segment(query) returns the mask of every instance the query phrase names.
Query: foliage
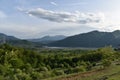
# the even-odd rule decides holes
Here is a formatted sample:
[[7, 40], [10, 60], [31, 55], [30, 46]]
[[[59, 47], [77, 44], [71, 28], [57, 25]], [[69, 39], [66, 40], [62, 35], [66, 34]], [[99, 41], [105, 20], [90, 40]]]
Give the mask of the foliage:
[[68, 74], [75, 73], [83, 72], [91, 70], [93, 67], [97, 66], [98, 63], [100, 63], [100, 65], [106, 67], [110, 66], [111, 62], [116, 59], [119, 59], [118, 55], [120, 55], [120, 53], [115, 51], [110, 47], [107, 47], [96, 50], [80, 50], [78, 49], [74, 50], [58, 49], [54, 50], [48, 49], [43, 49], [37, 50], [35, 51], [22, 48], [19, 48], [11, 46], [7, 44], [5, 44], [0, 46], [0, 80], [36, 80], [48, 78], [57, 76], [64, 75]]

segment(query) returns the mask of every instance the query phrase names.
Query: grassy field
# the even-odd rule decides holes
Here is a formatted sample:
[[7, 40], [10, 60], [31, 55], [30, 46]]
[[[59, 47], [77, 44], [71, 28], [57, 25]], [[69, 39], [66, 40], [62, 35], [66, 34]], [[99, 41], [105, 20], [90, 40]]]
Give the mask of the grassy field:
[[113, 65], [115, 66], [112, 66], [104, 70], [96, 72], [93, 74], [89, 76], [78, 79], [79, 80], [120, 80], [120, 66], [116, 65], [118, 66]]
[[[120, 65], [111, 65], [111, 66], [105, 69], [101, 70], [94, 70], [87, 72], [74, 74], [63, 76], [60, 77], [62, 78], [54, 78], [54, 79], [55, 80], [120, 80]], [[53, 80], [53, 79], [49, 79], [49, 80]]]

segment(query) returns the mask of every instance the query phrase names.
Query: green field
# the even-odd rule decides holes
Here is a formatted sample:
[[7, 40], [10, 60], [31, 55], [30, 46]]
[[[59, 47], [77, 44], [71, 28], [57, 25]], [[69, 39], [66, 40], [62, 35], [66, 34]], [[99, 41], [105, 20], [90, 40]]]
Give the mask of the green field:
[[83, 78], [77, 79], [80, 80], [119, 80], [120, 78], [120, 66], [116, 65], [118, 66], [115, 65], [114, 66], [110, 66], [110, 67], [104, 70], [96, 72], [93, 74], [89, 76]]

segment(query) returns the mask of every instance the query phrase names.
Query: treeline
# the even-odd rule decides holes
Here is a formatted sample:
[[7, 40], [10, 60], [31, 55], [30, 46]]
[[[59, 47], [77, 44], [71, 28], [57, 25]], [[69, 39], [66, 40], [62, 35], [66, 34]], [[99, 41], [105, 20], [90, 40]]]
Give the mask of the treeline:
[[112, 47], [109, 47], [101, 48], [97, 50], [78, 50], [80, 49], [72, 50], [68, 50], [64, 49], [56, 50], [42, 49], [38, 51], [39, 50], [29, 50], [27, 49], [14, 47], [7, 44], [5, 44], [0, 46], [0, 80], [39, 80], [48, 78], [57, 76], [70, 74], [75, 73], [88, 71], [97, 66], [99, 66], [99, 68], [104, 68], [110, 66], [112, 62], [118, 59], [119, 59], [120, 53], [116, 51], [113, 50]]

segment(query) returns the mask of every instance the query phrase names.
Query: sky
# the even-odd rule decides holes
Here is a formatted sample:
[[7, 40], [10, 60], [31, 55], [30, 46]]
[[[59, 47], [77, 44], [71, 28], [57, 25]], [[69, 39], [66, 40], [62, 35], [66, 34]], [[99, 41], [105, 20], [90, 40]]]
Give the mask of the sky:
[[39, 38], [48, 35], [54, 36], [55, 35], [64, 35], [68, 36], [83, 33], [88, 32], [94, 30], [105, 31], [109, 32], [110, 31], [119, 30], [120, 28], [120, 0], [0, 0], [0, 33], [5, 33], [3, 34], [11, 35], [22, 39]]

